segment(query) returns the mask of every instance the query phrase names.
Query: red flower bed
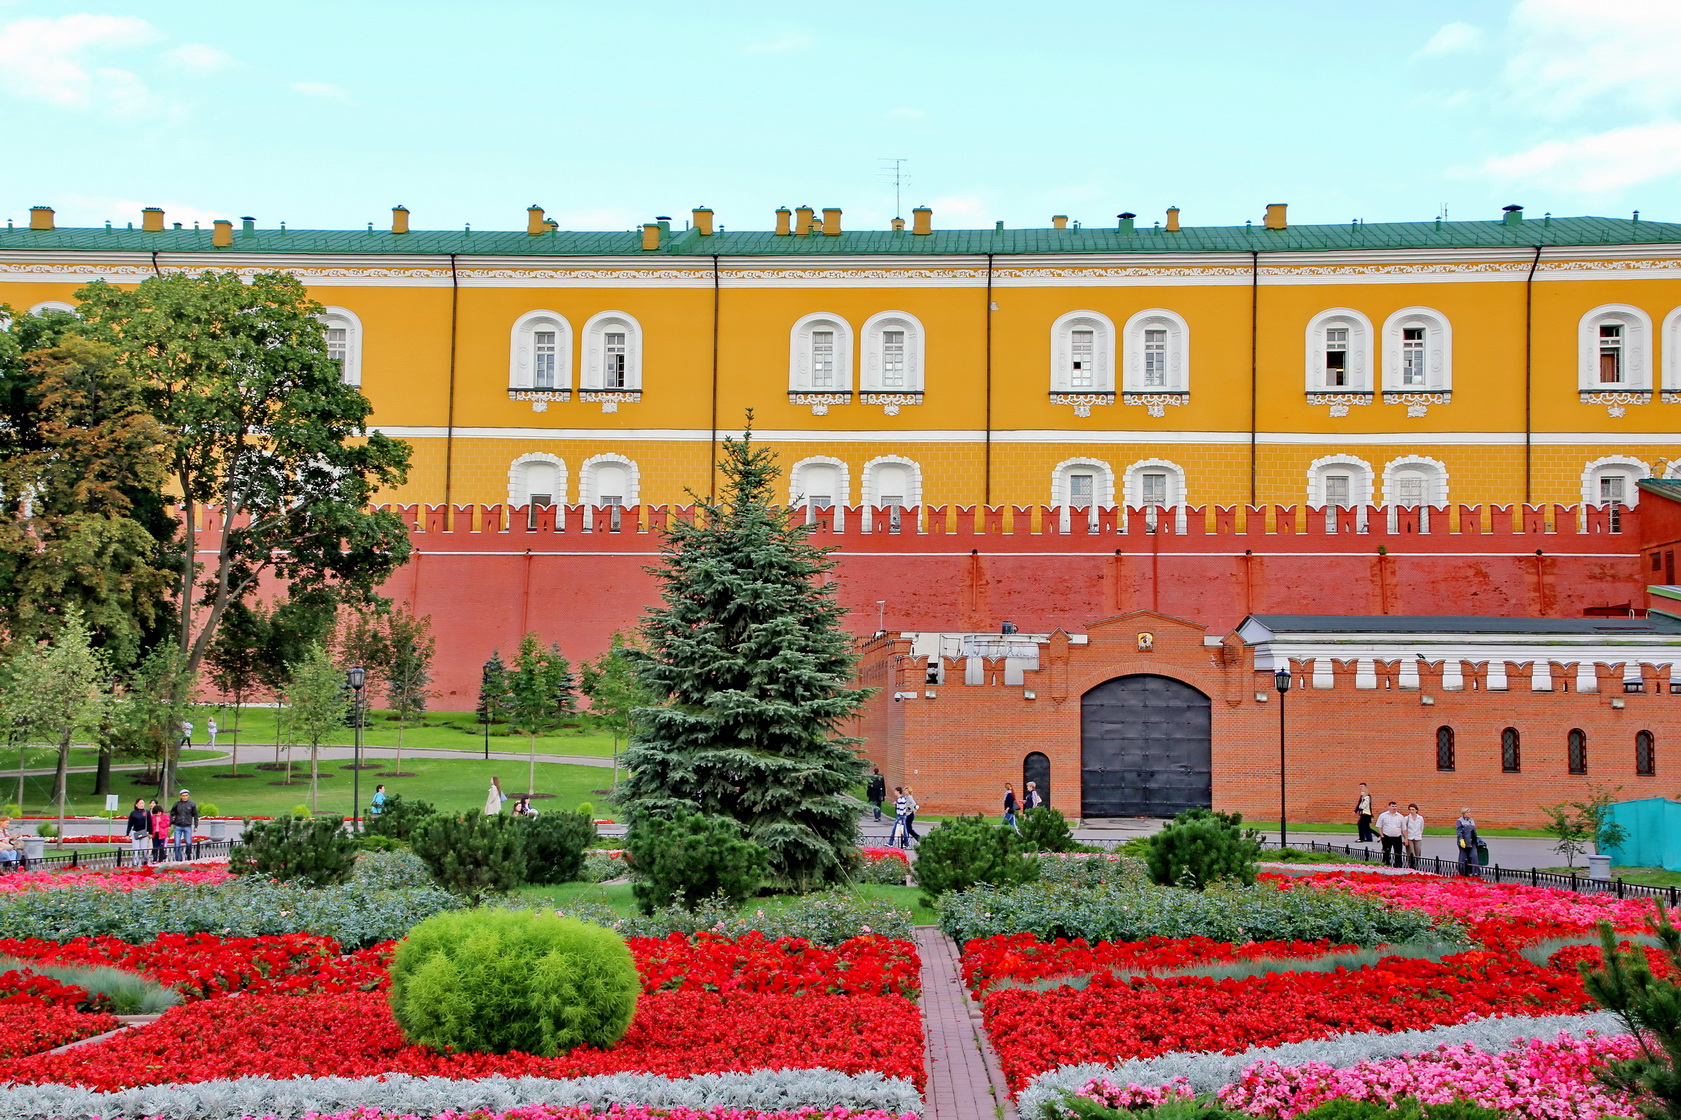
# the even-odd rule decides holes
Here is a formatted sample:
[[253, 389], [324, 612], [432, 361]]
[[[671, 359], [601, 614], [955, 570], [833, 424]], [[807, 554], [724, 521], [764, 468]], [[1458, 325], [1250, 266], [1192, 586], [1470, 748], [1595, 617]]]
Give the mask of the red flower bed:
[[78, 965], [110, 965], [144, 974], [192, 999], [246, 988], [266, 979], [313, 973], [341, 954], [340, 944], [330, 937], [308, 934], [239, 938], [200, 934], [161, 934], [151, 942], [135, 945], [110, 937], [77, 938], [65, 943], [28, 939], [0, 939], [0, 956]]
[[[0, 1003], [9, 1006], [58, 1006], [73, 1010], [109, 1010], [109, 1006], [96, 1006], [96, 999], [85, 989], [75, 985], [61, 983], [53, 978], [25, 971], [10, 970], [0, 974]], [[101, 1001], [109, 1004], [108, 998]]]
[[112, 1016], [102, 1013], [82, 1013], [70, 1008], [40, 1004], [18, 1005], [7, 1003], [4, 1007], [4, 1030], [0, 1030], [0, 1059], [22, 1058], [116, 1029], [122, 1024]]
[[[1597, 945], [1576, 945], [1563, 948], [1553, 953], [1548, 959], [1550, 966], [1572, 974], [1577, 974], [1579, 964], [1584, 962], [1594, 969], [1604, 964], [1602, 949]], [[1656, 977], [1666, 977], [1674, 970], [1661, 949], [1651, 946], [1644, 946], [1647, 962]], [[1619, 942], [1619, 948], [1626, 950], [1633, 946], [1629, 941]]]
[[634, 938], [628, 941], [642, 975], [644, 992], [693, 991], [816, 994], [900, 995], [915, 998], [919, 992], [920, 961], [913, 943], [872, 935], [853, 938], [832, 949], [797, 938], [770, 939], [754, 931], [738, 938], [702, 932], [691, 938], [676, 932], [662, 939]]
[[1093, 946], [1083, 939], [1058, 939], [1047, 944], [1029, 932], [971, 940], [965, 948], [962, 961], [963, 977], [971, 992], [977, 995], [992, 984], [1005, 979], [1027, 981], [1090, 974], [1103, 971], [1140, 973], [1171, 970], [1205, 964], [1263, 958], [1308, 958], [1358, 948], [1325, 941], [1265, 941], [1235, 945], [1202, 937], [1176, 938], [1154, 937], [1138, 942], [1100, 942]]
[[580, 1049], [564, 1056], [446, 1054], [406, 1043], [382, 993], [342, 993], [323, 995], [246, 995], [182, 1005], [152, 1024], [67, 1053], [29, 1058], [7, 1066], [7, 1079], [15, 1083], [65, 1083], [106, 1090], [161, 1083], [185, 1083], [261, 1074], [277, 1078], [301, 1076], [367, 1076], [394, 1072], [465, 1079], [494, 1075], [568, 1077], [617, 1072], [645, 1072], [676, 1076], [707, 1072], [820, 1067], [852, 1073], [871, 1071], [924, 1083], [922, 1034], [917, 1007], [903, 997], [717, 993], [685, 991], [642, 995], [628, 1036], [612, 1050]]
[[1058, 988], [1047, 991], [1007, 989], [988, 995], [983, 1002], [988, 1029], [1012, 1089], [1019, 1089], [1035, 1074], [1064, 1064], [1149, 1057], [1172, 1051], [1236, 1051], [1249, 1047], [1322, 1038], [1345, 1032], [1412, 1029], [1498, 1014], [1539, 1015], [1574, 1011], [1591, 1005], [1575, 975], [1534, 966], [1522, 959], [1475, 950], [1439, 962], [1389, 958], [1368, 969], [1327, 973], [1276, 973], [1238, 980], [1195, 977], [1117, 979], [1099, 972], [1085, 989]]

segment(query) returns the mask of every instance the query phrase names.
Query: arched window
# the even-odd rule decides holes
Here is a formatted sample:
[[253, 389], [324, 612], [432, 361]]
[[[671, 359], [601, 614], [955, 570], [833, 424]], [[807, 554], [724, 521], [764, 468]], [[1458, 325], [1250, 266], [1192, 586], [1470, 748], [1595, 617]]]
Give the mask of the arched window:
[[1054, 322], [1051, 333], [1051, 391], [1063, 393], [1113, 393], [1116, 343], [1112, 320], [1096, 311], [1082, 310], [1066, 313]]
[[790, 471], [790, 506], [809, 510], [843, 507], [850, 504], [850, 489], [849, 468], [843, 460], [825, 456], [817, 456], [805, 459], [795, 464]]
[[1512, 727], [1506, 727], [1501, 734], [1501, 749], [1502, 771], [1508, 773], [1516, 773], [1521, 771], [1521, 749], [1520, 738], [1518, 730]]
[[1648, 730], [1642, 730], [1635, 735], [1635, 763], [1637, 776], [1655, 776], [1655, 741], [1653, 733]]
[[865, 465], [862, 484], [865, 525], [866, 532], [872, 530], [874, 509], [885, 507], [889, 511], [890, 527], [894, 532], [901, 528], [901, 510], [919, 506], [922, 500], [922, 485], [920, 467], [914, 461], [898, 456], [884, 456], [872, 460]]
[[566, 504], [567, 492], [567, 469], [563, 460], [549, 453], [530, 453], [517, 458], [509, 468], [508, 503], [511, 507], [527, 506], [527, 527], [534, 527], [536, 523], [536, 510], [541, 507]]
[[1651, 477], [1652, 471], [1643, 461], [1625, 456], [1611, 456], [1589, 462], [1582, 473], [1582, 502], [1586, 505], [1607, 505], [1631, 507], [1638, 505], [1639, 491], [1636, 484], [1639, 479]]
[[520, 316], [513, 325], [510, 338], [509, 388], [520, 389], [566, 391], [572, 388], [572, 334], [568, 320], [554, 311], [535, 310]]
[[1317, 314], [1309, 321], [1306, 331], [1306, 390], [1310, 393], [1367, 392], [1372, 391], [1372, 328], [1369, 320], [1360, 312], [1345, 308], [1335, 308]]
[[1022, 784], [1020, 798], [1025, 807], [1030, 785], [1037, 791], [1042, 799], [1039, 804], [1046, 807], [1051, 805], [1051, 797], [1050, 766], [1048, 757], [1040, 752], [1031, 752], [1023, 759]]
[[1176, 313], [1163, 309], [1139, 311], [1127, 321], [1124, 331], [1123, 391], [1139, 393], [1160, 392], [1184, 392], [1189, 390], [1188, 329], [1184, 319]]
[[1373, 502], [1373, 469], [1365, 460], [1351, 456], [1334, 456], [1316, 460], [1310, 465], [1307, 476], [1309, 506], [1335, 509], [1368, 506]]
[[634, 506], [639, 504], [639, 472], [636, 464], [625, 456], [614, 454], [601, 454], [587, 459], [580, 468], [580, 502], [587, 506]]
[[361, 382], [362, 326], [360, 320], [353, 312], [341, 307], [325, 307], [317, 317], [323, 323], [327, 356], [339, 365], [343, 384], [359, 386]]
[[1177, 464], [1157, 459], [1138, 461], [1127, 468], [1124, 484], [1124, 505], [1133, 508], [1153, 508], [1181, 506], [1187, 502], [1185, 472]]
[[76, 315], [76, 307], [72, 304], [62, 301], [50, 300], [38, 303], [29, 308], [29, 314], [39, 316], [56, 312]]
[[1092, 459], [1073, 459], [1063, 461], [1054, 469], [1051, 484], [1051, 504], [1060, 507], [1094, 510], [1114, 506], [1114, 472], [1108, 463]]
[[1411, 307], [1396, 312], [1385, 321], [1383, 329], [1383, 388], [1389, 392], [1446, 392], [1452, 389], [1452, 347], [1451, 328], [1445, 316], [1431, 308]]
[[1578, 728], [1574, 728], [1569, 731], [1567, 738], [1567, 760], [1569, 773], [1576, 775], [1583, 775], [1587, 773], [1587, 739], [1584, 731]]
[[1448, 477], [1445, 465], [1436, 460], [1417, 456], [1407, 456], [1392, 461], [1385, 467], [1383, 500], [1386, 505], [1403, 507], [1432, 506], [1438, 507], [1447, 504], [1447, 485]]
[[1646, 313], [1630, 305], [1604, 305], [1584, 314], [1579, 325], [1579, 388], [1581, 392], [1624, 391], [1647, 391], [1651, 389], [1650, 320]]
[[886, 311], [871, 316], [862, 327], [861, 389], [866, 392], [901, 393], [920, 393], [924, 387], [923, 372], [925, 347], [923, 330], [919, 320], [906, 312]]
[[1440, 771], [1453, 771], [1456, 765], [1455, 750], [1455, 733], [1452, 727], [1446, 726], [1440, 726], [1436, 733], [1436, 768]]
[[581, 388], [585, 390], [610, 391], [639, 391], [642, 387], [642, 337], [640, 327], [636, 320], [624, 312], [605, 311], [592, 316], [583, 327], [583, 364]]
[[1681, 306], [1669, 311], [1663, 320], [1661, 338], [1661, 352], [1662, 369], [1661, 388], [1672, 391], [1681, 390]]
[[791, 392], [850, 393], [852, 388], [852, 330], [847, 320], [835, 314], [825, 312], [806, 315], [794, 323], [790, 337], [789, 388]]

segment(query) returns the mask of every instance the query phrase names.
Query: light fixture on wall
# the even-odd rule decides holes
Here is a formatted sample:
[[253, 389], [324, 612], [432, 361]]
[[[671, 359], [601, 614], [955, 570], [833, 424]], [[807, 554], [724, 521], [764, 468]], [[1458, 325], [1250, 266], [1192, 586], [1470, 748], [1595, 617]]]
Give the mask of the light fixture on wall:
[[1430, 695], [1421, 695], [1420, 699], [1421, 705], [1428, 706], [1433, 706], [1435, 702], [1434, 697]]

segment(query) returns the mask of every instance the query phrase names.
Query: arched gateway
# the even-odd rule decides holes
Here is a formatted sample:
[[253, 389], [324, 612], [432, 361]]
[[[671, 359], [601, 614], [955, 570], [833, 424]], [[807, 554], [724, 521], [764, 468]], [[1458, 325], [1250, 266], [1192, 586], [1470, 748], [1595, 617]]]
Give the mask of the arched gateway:
[[1185, 682], [1157, 675], [1132, 675], [1112, 679], [1093, 688], [1082, 696], [1082, 817], [1166, 817], [1191, 807], [1211, 807], [1211, 710], [1209, 696]]

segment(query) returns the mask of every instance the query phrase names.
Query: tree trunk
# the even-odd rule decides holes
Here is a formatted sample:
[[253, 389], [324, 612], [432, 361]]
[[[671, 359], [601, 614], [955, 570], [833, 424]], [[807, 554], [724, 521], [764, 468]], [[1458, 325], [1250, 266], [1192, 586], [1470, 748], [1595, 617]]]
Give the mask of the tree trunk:
[[392, 769], [393, 773], [402, 773], [401, 762], [404, 730], [406, 725], [406, 713], [399, 711], [398, 730], [396, 742], [396, 755], [395, 764]]
[[528, 796], [534, 795], [536, 791], [534, 783], [535, 777], [535, 734], [529, 735], [530, 749], [530, 757], [528, 779]]
[[94, 792], [95, 796], [104, 796], [109, 795], [111, 791], [110, 787], [112, 764], [112, 749], [108, 746], [102, 746], [99, 751]]
[[231, 775], [237, 775], [237, 757], [239, 742], [239, 730], [242, 705], [242, 694], [235, 694], [233, 726], [232, 731], [232, 743], [230, 748], [231, 756]]
[[316, 742], [311, 742], [311, 810], [312, 814], [318, 811], [318, 750], [320, 745]]
[[59, 759], [55, 781], [59, 811], [58, 815], [59, 837], [63, 836], [66, 811], [68, 776], [68, 759], [73, 732], [67, 730], [59, 746]]

